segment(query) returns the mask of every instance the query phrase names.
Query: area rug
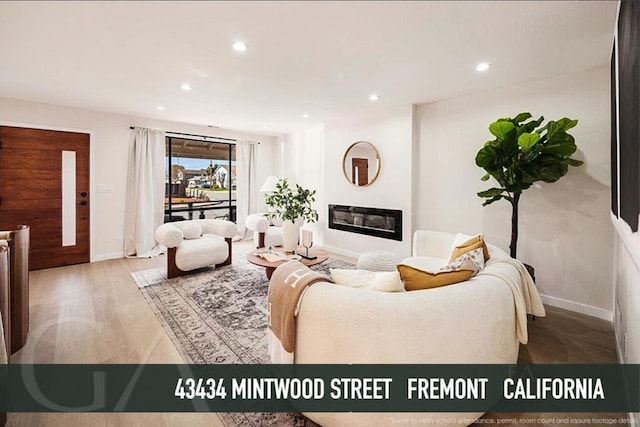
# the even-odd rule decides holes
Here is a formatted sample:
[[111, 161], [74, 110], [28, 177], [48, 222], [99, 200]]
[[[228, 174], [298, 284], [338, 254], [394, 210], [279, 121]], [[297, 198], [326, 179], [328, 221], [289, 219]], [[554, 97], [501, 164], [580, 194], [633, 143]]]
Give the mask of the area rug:
[[[264, 268], [248, 263], [245, 251], [236, 251], [232, 265], [217, 269], [213, 268], [177, 278], [167, 279], [165, 268], [156, 268], [131, 273], [134, 279], [150, 306], [186, 362], [192, 364], [249, 364], [270, 363], [268, 354], [266, 333], [267, 325], [266, 301], [268, 284]], [[226, 424], [232, 426], [302, 426], [316, 425], [300, 414], [286, 413], [220, 413], [221, 417]], [[355, 268], [352, 264], [330, 258], [328, 260], [311, 268], [329, 276], [329, 268]]]

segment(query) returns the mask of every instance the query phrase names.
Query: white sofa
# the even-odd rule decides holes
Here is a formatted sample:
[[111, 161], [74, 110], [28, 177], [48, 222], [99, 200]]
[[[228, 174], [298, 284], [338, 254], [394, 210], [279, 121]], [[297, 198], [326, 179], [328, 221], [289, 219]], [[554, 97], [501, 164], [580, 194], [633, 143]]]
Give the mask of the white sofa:
[[248, 215], [245, 220], [245, 224], [246, 228], [254, 233], [254, 243], [257, 248], [283, 246], [282, 220], [278, 219], [268, 219], [263, 212], [255, 214]]
[[[496, 364], [517, 362], [519, 346], [516, 330], [516, 314], [512, 292], [505, 283], [493, 276], [482, 275], [457, 284], [432, 289], [391, 293], [359, 289], [322, 282], [309, 287], [302, 298], [296, 324], [295, 363], [351, 364], [379, 363], [408, 364]], [[458, 426], [468, 424], [463, 420], [478, 417], [481, 413], [448, 414], [438, 413], [305, 413], [309, 418], [326, 427], [395, 425], [402, 420], [414, 420], [419, 424]], [[402, 261], [414, 266], [431, 266], [445, 264], [452, 248], [455, 234], [426, 231], [417, 231], [414, 238], [413, 256]], [[506, 253], [492, 245], [487, 245], [491, 258], [509, 257]], [[515, 280], [521, 280], [518, 271], [514, 268], [509, 274]], [[436, 421], [447, 418], [446, 424]], [[490, 263], [485, 270], [492, 268]]]
[[171, 278], [185, 274], [190, 271], [213, 265], [217, 267], [231, 264], [232, 256], [232, 239], [237, 233], [237, 227], [235, 223], [229, 221], [214, 219], [204, 219], [200, 220], [191, 220], [165, 223], [156, 229], [155, 235], [157, 242], [168, 248], [167, 257], [167, 276]]

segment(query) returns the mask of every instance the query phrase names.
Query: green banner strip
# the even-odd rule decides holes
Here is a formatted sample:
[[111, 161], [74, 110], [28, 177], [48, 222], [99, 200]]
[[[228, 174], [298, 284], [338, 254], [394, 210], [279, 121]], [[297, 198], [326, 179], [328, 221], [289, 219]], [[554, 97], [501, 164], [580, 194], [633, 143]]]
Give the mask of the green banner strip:
[[322, 412], [635, 412], [640, 411], [640, 365], [104, 365], [25, 365], [0, 366], [0, 412], [282, 412], [287, 411]]

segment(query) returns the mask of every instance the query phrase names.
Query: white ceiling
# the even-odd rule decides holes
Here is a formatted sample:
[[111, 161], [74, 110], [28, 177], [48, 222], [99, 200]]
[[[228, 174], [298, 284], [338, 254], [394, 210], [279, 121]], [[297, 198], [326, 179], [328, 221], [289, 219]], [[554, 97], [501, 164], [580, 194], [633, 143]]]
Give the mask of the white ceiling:
[[[617, 1], [381, 2], [349, 1], [303, 2], [172, 2], [61, 2], [1, 1], [0, 6], [0, 96], [9, 97], [269, 134], [287, 133], [353, 113], [394, 106], [428, 102], [466, 93], [588, 69], [605, 63], [609, 60]], [[240, 39], [246, 42], [250, 49], [241, 55], [230, 48], [233, 41]], [[489, 61], [493, 67], [484, 74], [474, 70], [479, 61]], [[187, 82], [194, 88], [191, 92], [181, 91], [180, 84]], [[367, 99], [372, 92], [381, 95], [375, 104]], [[164, 105], [165, 111], [156, 111], [156, 105]]]

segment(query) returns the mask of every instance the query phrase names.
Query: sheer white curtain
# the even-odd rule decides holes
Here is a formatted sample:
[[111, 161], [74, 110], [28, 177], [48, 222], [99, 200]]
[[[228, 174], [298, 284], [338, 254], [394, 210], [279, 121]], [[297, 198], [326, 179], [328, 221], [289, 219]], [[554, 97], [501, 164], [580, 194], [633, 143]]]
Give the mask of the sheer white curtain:
[[130, 147], [128, 169], [128, 181], [126, 199], [124, 248], [126, 257], [150, 257], [158, 255], [161, 250], [155, 239], [155, 229], [163, 223], [164, 217], [165, 167], [165, 131], [137, 127], [130, 131]]
[[246, 234], [245, 219], [249, 214], [256, 213], [257, 207], [256, 168], [256, 143], [249, 141], [238, 141], [236, 145], [237, 171], [236, 210], [236, 216], [238, 228], [238, 236], [244, 238]]

